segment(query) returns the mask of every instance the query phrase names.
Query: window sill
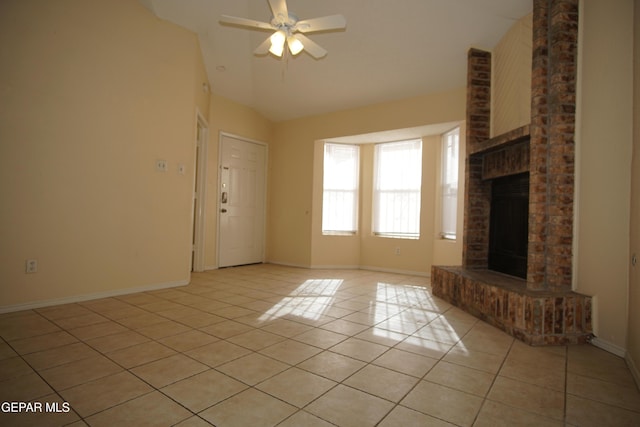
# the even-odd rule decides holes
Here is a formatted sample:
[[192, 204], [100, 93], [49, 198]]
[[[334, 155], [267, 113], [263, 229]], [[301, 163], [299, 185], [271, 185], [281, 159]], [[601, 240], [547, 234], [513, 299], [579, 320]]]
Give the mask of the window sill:
[[401, 234], [381, 233], [374, 233], [373, 235], [376, 237], [389, 238], [407, 240], [417, 240], [421, 237], [418, 235], [405, 235]]
[[439, 236], [441, 240], [450, 241], [455, 242], [457, 239], [457, 237], [458, 236], [449, 234], [450, 235], [444, 234], [440, 234], [440, 236]]
[[324, 236], [356, 236], [358, 232], [338, 231], [323, 231], [322, 234]]

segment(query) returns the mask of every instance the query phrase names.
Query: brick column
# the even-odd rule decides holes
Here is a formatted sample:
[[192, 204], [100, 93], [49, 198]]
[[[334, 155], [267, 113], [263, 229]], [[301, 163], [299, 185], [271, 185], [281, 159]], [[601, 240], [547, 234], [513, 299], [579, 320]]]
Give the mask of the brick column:
[[490, 138], [491, 70], [491, 53], [476, 49], [469, 49], [468, 54], [467, 85], [466, 138], [467, 153], [465, 173], [465, 209], [463, 239], [463, 267], [468, 268], [487, 268], [488, 258], [489, 228], [489, 216], [491, 188], [489, 183], [482, 181], [482, 159], [470, 156], [476, 146]]
[[572, 259], [574, 182], [576, 83], [578, 16], [578, 0], [533, 0], [533, 48], [531, 134], [528, 269], [527, 275], [528, 289], [547, 290], [571, 289], [572, 277]]

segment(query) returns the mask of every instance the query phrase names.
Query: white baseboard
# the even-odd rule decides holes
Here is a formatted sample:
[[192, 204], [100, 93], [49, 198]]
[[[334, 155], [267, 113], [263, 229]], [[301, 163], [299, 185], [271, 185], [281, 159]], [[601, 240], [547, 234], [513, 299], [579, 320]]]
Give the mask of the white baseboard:
[[418, 276], [430, 278], [431, 277], [430, 272], [424, 272], [408, 270], [394, 269], [385, 268], [374, 266], [360, 266], [359, 268], [363, 270], [374, 271], [399, 274]]
[[331, 269], [332, 270], [357, 270], [361, 269], [361, 267], [357, 265], [312, 265], [308, 268], [312, 269], [327, 270]]
[[625, 359], [627, 353], [626, 349], [614, 344], [596, 337], [591, 340], [591, 344], [601, 349], [618, 356]]
[[[190, 277], [182, 280], [141, 286], [130, 288], [107, 291], [67, 297], [44, 300], [12, 305], [0, 306], [0, 314], [33, 309], [57, 305], [67, 304], [136, 293], [163, 289], [184, 286], [190, 283]], [[342, 265], [326, 266], [312, 266], [272, 261], [268, 263], [279, 265], [309, 269], [357, 269], [419, 276], [430, 277], [428, 273], [412, 271], [389, 269], [367, 266], [346, 266]], [[214, 266], [206, 266], [205, 270], [214, 270], [218, 268]]]
[[278, 265], [309, 269], [316, 269], [320, 270], [324, 269], [345, 270], [349, 269], [354, 270], [359, 270], [374, 271], [407, 275], [420, 276], [429, 278], [431, 277], [430, 272], [425, 272], [406, 270], [385, 268], [374, 266], [352, 265], [302, 265], [282, 262], [274, 261], [268, 261], [268, 263]]
[[640, 371], [638, 366], [631, 357], [628, 351], [625, 358], [625, 360], [635, 380], [637, 388], [640, 389]]
[[267, 261], [265, 261], [265, 263], [289, 267], [302, 268], [306, 269], [313, 268], [309, 265], [305, 265], [293, 263], [275, 261], [271, 260]]
[[141, 292], [151, 291], [188, 285], [191, 279], [189, 278], [178, 281], [147, 285], [131, 288], [121, 289], [81, 295], [45, 300], [5, 306], [0, 306], [0, 314], [25, 310], [40, 308], [49, 306], [67, 304], [117, 296]]

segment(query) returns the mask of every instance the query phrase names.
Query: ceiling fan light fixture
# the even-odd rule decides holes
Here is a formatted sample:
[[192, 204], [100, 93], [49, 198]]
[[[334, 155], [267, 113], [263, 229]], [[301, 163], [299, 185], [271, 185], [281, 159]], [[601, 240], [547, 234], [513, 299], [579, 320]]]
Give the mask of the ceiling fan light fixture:
[[271, 45], [269, 51], [276, 56], [281, 57], [284, 51], [284, 45], [286, 38], [286, 34], [282, 31], [277, 31], [270, 37]]
[[299, 39], [294, 36], [288, 36], [287, 41], [288, 47], [292, 55], [296, 55], [300, 53], [304, 48], [303, 44]]
[[272, 12], [272, 18], [270, 22], [263, 22], [246, 18], [222, 15], [220, 22], [227, 25], [246, 27], [252, 29], [275, 31], [272, 35], [264, 40], [254, 51], [255, 55], [266, 55], [270, 53], [279, 59], [286, 53], [284, 44], [287, 43], [288, 49], [293, 56], [297, 55], [303, 50], [315, 59], [320, 59], [327, 55], [327, 51], [305, 35], [309, 33], [325, 31], [344, 30], [346, 26], [346, 19], [340, 14], [302, 20], [298, 20], [297, 15], [288, 12], [287, 0], [268, 0], [269, 6]]

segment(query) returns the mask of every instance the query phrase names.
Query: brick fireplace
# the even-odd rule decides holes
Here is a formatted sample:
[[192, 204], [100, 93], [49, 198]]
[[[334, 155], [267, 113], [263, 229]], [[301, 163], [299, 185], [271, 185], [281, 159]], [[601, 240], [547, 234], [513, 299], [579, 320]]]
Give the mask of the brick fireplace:
[[[531, 124], [490, 138], [491, 74], [491, 53], [471, 48], [468, 54], [465, 208], [463, 238], [463, 265], [456, 267], [433, 266], [432, 271], [433, 293], [531, 345], [569, 344], [586, 342], [591, 336], [591, 298], [572, 291], [572, 259], [574, 207], [574, 141], [576, 98], [576, 63], [578, 24], [578, 0], [533, 0], [533, 41]], [[525, 176], [529, 194], [519, 194], [517, 200], [506, 203], [497, 193], [523, 186]], [[496, 234], [506, 241], [499, 250], [504, 257], [496, 261]], [[498, 206], [509, 205], [508, 214], [497, 212]], [[526, 241], [508, 233], [526, 235]]]

